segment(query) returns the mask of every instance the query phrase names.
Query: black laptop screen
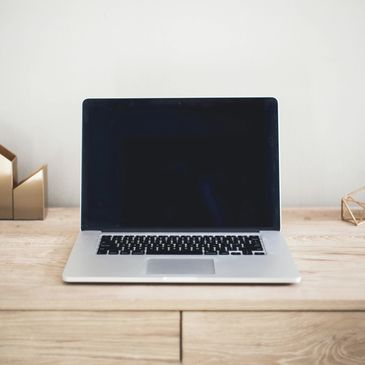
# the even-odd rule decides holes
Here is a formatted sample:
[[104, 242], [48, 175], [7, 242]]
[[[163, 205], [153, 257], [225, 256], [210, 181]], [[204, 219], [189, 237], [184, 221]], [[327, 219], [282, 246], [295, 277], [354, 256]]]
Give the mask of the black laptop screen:
[[280, 223], [279, 200], [278, 129], [277, 101], [272, 98], [185, 98], [181, 99], [86, 99], [83, 104], [82, 169], [82, 229], [156, 231], [239, 231], [261, 229], [279, 229]]

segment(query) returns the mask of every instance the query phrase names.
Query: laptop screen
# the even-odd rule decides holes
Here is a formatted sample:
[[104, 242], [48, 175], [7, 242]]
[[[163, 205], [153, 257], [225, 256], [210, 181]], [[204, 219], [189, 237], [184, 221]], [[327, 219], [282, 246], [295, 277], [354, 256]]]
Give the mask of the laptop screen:
[[278, 126], [277, 100], [273, 98], [167, 98], [161, 99], [86, 99], [83, 104], [82, 169], [82, 219], [81, 226], [82, 230], [171, 231], [238, 231], [280, 228], [279, 195]]

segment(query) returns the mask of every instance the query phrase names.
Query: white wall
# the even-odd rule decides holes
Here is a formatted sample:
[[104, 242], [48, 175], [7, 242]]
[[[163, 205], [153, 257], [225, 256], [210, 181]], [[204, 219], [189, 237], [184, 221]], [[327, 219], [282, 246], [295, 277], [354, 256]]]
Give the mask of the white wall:
[[365, 0], [302, 0], [250, 1], [152, 0], [148, 1], [86, 0], [53, 1], [41, 0], [0, 0], [0, 142], [16, 153], [19, 159], [20, 177], [24, 177], [42, 163], [49, 164], [50, 205], [77, 205], [79, 200], [80, 140], [81, 102], [85, 97], [175, 96], [225, 95], [234, 96], [276, 96], [281, 102], [282, 193], [284, 205], [336, 205], [343, 194], [365, 184], [365, 105], [364, 100], [365, 70]]

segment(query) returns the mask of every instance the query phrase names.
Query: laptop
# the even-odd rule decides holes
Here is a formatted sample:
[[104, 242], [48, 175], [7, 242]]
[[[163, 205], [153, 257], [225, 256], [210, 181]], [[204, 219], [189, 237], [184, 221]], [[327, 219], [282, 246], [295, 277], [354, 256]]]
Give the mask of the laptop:
[[82, 121], [81, 224], [81, 229], [64, 270], [63, 277], [64, 282], [127, 283], [299, 283], [300, 277], [281, 231], [279, 159], [278, 101], [274, 98], [215, 98], [157, 98], [87, 99], [83, 102]]

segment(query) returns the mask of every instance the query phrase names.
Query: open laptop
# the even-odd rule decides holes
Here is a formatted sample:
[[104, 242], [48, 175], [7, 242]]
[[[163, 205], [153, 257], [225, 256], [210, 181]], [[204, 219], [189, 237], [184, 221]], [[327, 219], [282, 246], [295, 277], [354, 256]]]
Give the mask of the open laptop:
[[63, 277], [64, 282], [177, 283], [298, 283], [300, 277], [280, 230], [278, 103], [275, 98], [153, 98], [149, 99], [86, 99], [83, 104], [81, 208], [81, 230], [64, 270]]

